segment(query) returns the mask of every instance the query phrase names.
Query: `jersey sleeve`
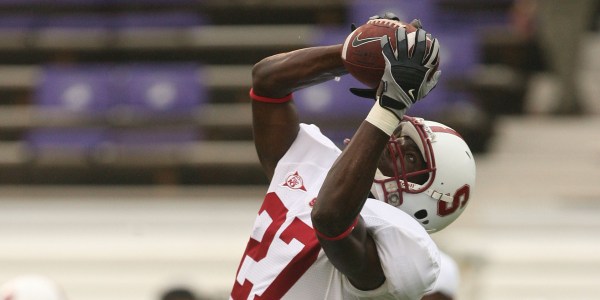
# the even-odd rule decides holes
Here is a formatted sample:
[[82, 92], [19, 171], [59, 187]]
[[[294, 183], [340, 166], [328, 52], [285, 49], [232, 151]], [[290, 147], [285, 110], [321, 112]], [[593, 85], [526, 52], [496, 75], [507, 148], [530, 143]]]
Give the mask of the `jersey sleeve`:
[[433, 289], [433, 290], [428, 293], [429, 294], [437, 292], [441, 293], [449, 297], [456, 297], [459, 288], [460, 278], [460, 271], [458, 266], [456, 262], [453, 258], [441, 251], [440, 252], [441, 264], [441, 268], [440, 273]]
[[347, 290], [359, 299], [420, 299], [424, 294], [432, 289], [440, 272], [440, 255], [437, 247], [429, 235], [421, 225], [405, 213], [385, 203], [372, 199], [367, 202], [366, 209], [361, 213], [369, 231], [375, 241], [383, 270], [387, 281], [378, 289], [370, 291], [362, 291], [355, 288], [348, 282]]
[[320, 165], [323, 163], [330, 163], [332, 157], [337, 158], [341, 151], [331, 140], [321, 133], [320, 129], [315, 125], [301, 123], [297, 137], [280, 161], [284, 163], [311, 163], [316, 165]]
[[434, 243], [427, 239], [401, 234], [391, 226], [375, 234], [375, 239], [377, 244], [379, 257], [380, 257], [390, 292], [400, 299], [419, 299], [424, 294], [432, 289], [439, 273], [439, 254]]
[[280, 186], [282, 181], [292, 173], [299, 172], [299, 176], [302, 176], [306, 180], [312, 181], [311, 188], [317, 192], [321, 185], [322, 178], [337, 158], [341, 151], [332, 141], [322, 134], [319, 128], [314, 125], [300, 124], [300, 129], [295, 140], [287, 151], [277, 164], [269, 190], [275, 190]]

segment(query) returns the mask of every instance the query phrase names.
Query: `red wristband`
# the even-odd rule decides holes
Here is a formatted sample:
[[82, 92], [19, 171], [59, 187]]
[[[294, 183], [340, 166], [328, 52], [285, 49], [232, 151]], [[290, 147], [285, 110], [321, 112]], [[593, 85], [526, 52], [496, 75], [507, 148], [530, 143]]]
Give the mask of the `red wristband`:
[[348, 236], [353, 230], [357, 224], [358, 222], [358, 216], [354, 221], [345, 231], [338, 235], [334, 237], [330, 237], [320, 232], [315, 228], [314, 229], [315, 232], [319, 238], [330, 241], [335, 241], [340, 240]]
[[284, 103], [289, 101], [293, 98], [291, 93], [281, 98], [273, 98], [261, 96], [255, 94], [252, 88], [251, 87], [249, 94], [250, 98], [256, 101], [270, 103]]

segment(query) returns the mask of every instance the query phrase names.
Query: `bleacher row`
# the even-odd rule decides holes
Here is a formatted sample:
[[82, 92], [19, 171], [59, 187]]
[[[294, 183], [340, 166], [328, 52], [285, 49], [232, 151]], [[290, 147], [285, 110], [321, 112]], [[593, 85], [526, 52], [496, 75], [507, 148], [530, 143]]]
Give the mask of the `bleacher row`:
[[[507, 0], [495, 0], [482, 10], [469, 0], [457, 1], [468, 8], [459, 13], [444, 8], [448, 1], [440, 0], [418, 1], [365, 0], [291, 1], [272, 3], [267, 1], [155, 0], [118, 1], [86, 0], [1, 0], [0, 15], [10, 16], [0, 20], [0, 94], [4, 99], [0, 105], [0, 183], [69, 183], [74, 184], [119, 183], [123, 184], [162, 183], [194, 184], [203, 183], [264, 183], [251, 140], [250, 110], [246, 95], [250, 86], [251, 66], [264, 56], [305, 46], [341, 43], [349, 32], [349, 23], [362, 23], [370, 16], [385, 10], [394, 11], [403, 20], [420, 17], [428, 30], [434, 32], [442, 41], [442, 80], [427, 102], [416, 106], [412, 113], [448, 122], [473, 140], [475, 150], [483, 151], [490, 126], [489, 121], [481, 117], [481, 104], [470, 90], [472, 73], [482, 61], [479, 29], [483, 26], [501, 26], [507, 22]], [[344, 137], [349, 137], [371, 104], [365, 100], [351, 99], [347, 88], [361, 85], [349, 75], [295, 94], [303, 121], [316, 122], [340, 145]], [[468, 12], [471, 22], [457, 21]]]

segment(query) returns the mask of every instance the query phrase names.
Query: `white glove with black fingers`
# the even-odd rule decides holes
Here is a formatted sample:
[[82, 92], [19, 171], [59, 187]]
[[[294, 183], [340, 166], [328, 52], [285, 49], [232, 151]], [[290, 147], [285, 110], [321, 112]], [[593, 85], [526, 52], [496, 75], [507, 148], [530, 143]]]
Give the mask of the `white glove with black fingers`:
[[386, 66], [380, 85], [377, 91], [376, 99], [382, 107], [386, 108], [401, 118], [406, 110], [411, 107], [414, 103], [427, 95], [436, 85], [441, 74], [441, 70], [436, 70], [440, 48], [437, 39], [431, 38], [431, 47], [427, 48], [427, 39], [428, 35], [423, 29], [417, 29], [414, 36], [414, 49], [411, 54], [409, 51], [409, 37], [404, 28], [401, 27], [396, 30], [396, 51], [393, 50], [388, 36], [383, 37], [381, 41], [382, 51]]
[[[389, 37], [385, 36], [381, 40], [382, 52], [386, 66], [378, 90], [350, 88], [350, 91], [355, 95], [368, 98], [374, 98], [383, 107], [393, 112], [401, 119], [405, 112], [414, 103], [427, 95], [437, 84], [441, 71], [437, 70], [440, 46], [438, 40], [433, 38], [422, 29], [418, 27], [417, 31], [409, 36], [404, 28], [400, 27], [396, 31], [396, 51], [393, 50]], [[431, 47], [427, 47], [427, 38], [431, 39]], [[414, 50], [409, 53], [410, 45]], [[414, 39], [410, 44], [409, 38]]]

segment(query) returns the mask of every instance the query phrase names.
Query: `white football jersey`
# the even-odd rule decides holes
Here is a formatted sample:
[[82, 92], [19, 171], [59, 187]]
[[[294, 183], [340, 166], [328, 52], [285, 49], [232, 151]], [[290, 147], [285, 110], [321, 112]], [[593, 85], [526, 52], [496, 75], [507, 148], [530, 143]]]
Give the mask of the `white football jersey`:
[[449, 297], [453, 298], [457, 298], [458, 291], [460, 284], [460, 270], [457, 263], [453, 258], [441, 251], [440, 252], [440, 273], [434, 286], [433, 290], [427, 294], [436, 293], [441, 293]]
[[235, 300], [250, 299], [418, 299], [433, 287], [439, 272], [439, 254], [436, 246], [423, 227], [409, 215], [383, 202], [372, 199], [367, 200], [361, 213], [369, 232], [376, 242], [379, 256], [386, 278], [385, 284], [374, 290], [362, 291], [352, 286], [346, 277], [333, 266], [321, 248], [312, 226], [310, 215], [319, 190], [330, 168], [341, 152], [316, 126], [301, 124], [300, 131], [294, 143], [278, 163], [272, 180], [255, 222], [248, 244], [239, 266], [230, 298]]

